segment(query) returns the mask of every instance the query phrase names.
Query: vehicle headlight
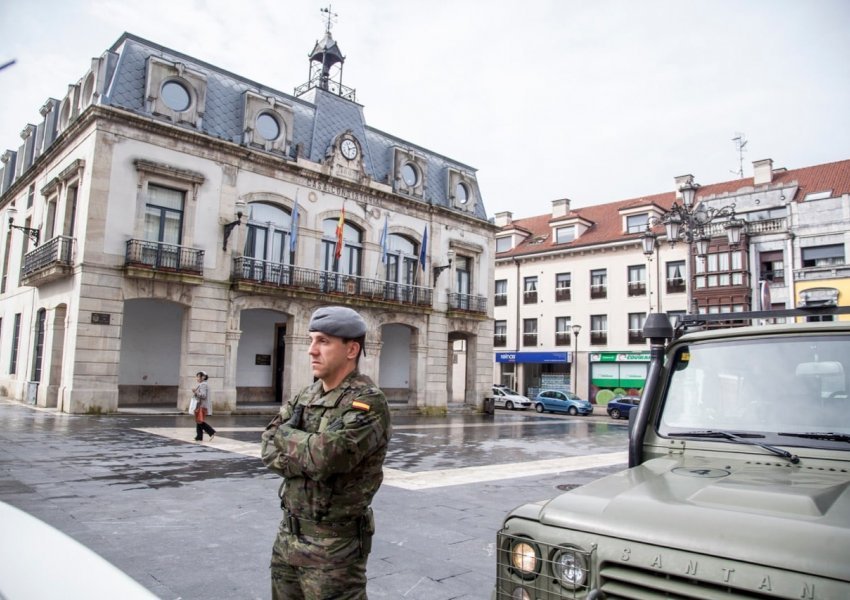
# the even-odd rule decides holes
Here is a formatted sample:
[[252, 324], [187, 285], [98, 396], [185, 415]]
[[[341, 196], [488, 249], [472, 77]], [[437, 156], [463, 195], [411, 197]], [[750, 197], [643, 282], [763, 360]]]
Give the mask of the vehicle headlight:
[[530, 594], [523, 588], [515, 588], [511, 595], [511, 600], [532, 600]]
[[587, 564], [584, 554], [577, 550], [573, 549], [564, 549], [557, 554], [552, 566], [554, 574], [559, 582], [564, 586], [571, 589], [582, 587], [587, 584]]
[[534, 547], [529, 542], [518, 542], [511, 547], [510, 554], [510, 562], [513, 567], [520, 575], [527, 576], [537, 573], [539, 561]]

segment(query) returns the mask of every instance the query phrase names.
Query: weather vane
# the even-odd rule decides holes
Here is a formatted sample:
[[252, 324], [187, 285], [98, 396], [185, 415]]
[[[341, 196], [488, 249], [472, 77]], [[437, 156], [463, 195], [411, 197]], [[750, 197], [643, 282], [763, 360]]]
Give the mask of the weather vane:
[[323, 19], [325, 22], [326, 32], [329, 33], [338, 16], [337, 13], [332, 12], [332, 5], [328, 4], [327, 8], [321, 8], [319, 12], [325, 13]]

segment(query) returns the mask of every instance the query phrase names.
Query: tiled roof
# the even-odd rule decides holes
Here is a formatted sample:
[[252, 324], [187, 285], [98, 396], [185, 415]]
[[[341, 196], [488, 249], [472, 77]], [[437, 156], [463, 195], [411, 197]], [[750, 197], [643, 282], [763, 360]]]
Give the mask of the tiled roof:
[[[514, 218], [509, 225], [502, 227], [501, 231], [519, 229], [528, 231], [529, 236], [511, 250], [498, 253], [496, 259], [560, 250], [566, 250], [630, 240], [638, 241], [642, 234], [624, 234], [620, 210], [653, 205], [662, 210], [668, 210], [676, 199], [674, 191], [608, 203], [571, 210], [567, 216], [554, 219], [551, 213], [518, 219]], [[846, 160], [792, 170], [774, 170], [771, 183], [756, 186], [757, 189], [774, 189], [797, 184], [794, 201], [801, 202], [807, 194], [830, 190], [832, 198], [850, 194], [850, 160]], [[703, 185], [698, 189], [697, 198], [728, 195], [753, 190], [753, 177], [719, 183]], [[553, 243], [553, 223], [567, 223], [574, 218], [590, 222], [591, 226], [572, 242], [561, 244]], [[535, 242], [541, 238], [543, 242]]]

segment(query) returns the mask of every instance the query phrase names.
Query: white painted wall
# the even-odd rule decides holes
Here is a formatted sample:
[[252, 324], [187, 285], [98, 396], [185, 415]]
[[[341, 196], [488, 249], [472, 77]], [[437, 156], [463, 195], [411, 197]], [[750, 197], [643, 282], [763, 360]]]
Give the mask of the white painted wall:
[[[236, 387], [273, 387], [275, 352], [275, 325], [286, 321], [286, 316], [279, 312], [263, 309], [243, 310], [240, 319], [242, 333], [240, 339], [239, 350], [237, 359], [236, 382]], [[272, 357], [270, 365], [255, 365], [255, 358], [257, 354], [267, 354]]]
[[121, 340], [121, 358], [119, 366], [119, 385], [153, 386], [158, 385], [178, 385], [180, 364], [182, 325], [184, 308], [177, 304], [156, 300], [141, 299], [126, 301], [124, 310]]
[[379, 387], [394, 388], [409, 388], [410, 336], [410, 329], [406, 326], [390, 324], [382, 327], [382, 335], [383, 345], [380, 360], [380, 368]]

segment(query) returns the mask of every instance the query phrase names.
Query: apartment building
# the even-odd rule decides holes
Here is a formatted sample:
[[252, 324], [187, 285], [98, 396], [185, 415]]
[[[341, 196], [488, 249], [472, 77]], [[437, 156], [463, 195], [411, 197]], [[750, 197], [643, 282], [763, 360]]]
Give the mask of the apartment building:
[[[674, 178], [672, 192], [573, 209], [568, 199], [553, 200], [551, 213], [518, 219], [508, 212], [497, 214], [494, 314], [494, 382], [506, 384], [531, 397], [541, 388], [568, 389], [603, 405], [617, 394], [640, 394], [650, 356], [641, 332], [647, 313], [662, 311], [674, 316], [688, 312], [709, 313], [757, 310], [821, 304], [850, 305], [850, 160], [790, 170], [774, 167], [772, 159], [753, 162], [754, 177], [698, 186], [692, 174]], [[690, 211], [696, 220], [706, 219], [699, 245], [679, 241], [673, 245], [661, 221], [686, 202], [681, 189], [694, 190]], [[726, 234], [729, 223], [741, 221], [742, 239], [733, 245]]]
[[313, 309], [326, 304], [349, 305], [361, 312], [370, 327], [361, 368], [377, 381], [393, 404], [428, 412], [444, 412], [453, 399], [480, 409], [492, 381], [492, 309], [487, 300], [493, 276], [494, 227], [488, 220], [473, 167], [369, 126], [353, 89], [342, 84], [343, 55], [328, 29], [309, 55], [310, 80], [288, 94], [128, 33], [89, 65], [61, 99], [47, 99], [38, 124], [25, 125], [19, 149], [4, 152], [0, 169], [2, 279], [0, 294], [0, 393], [70, 413], [105, 413], [130, 404], [165, 403], [185, 407], [196, 371], [207, 370], [216, 411], [233, 411], [245, 403], [280, 402], [313, 380], [307, 361], [308, 321]]

